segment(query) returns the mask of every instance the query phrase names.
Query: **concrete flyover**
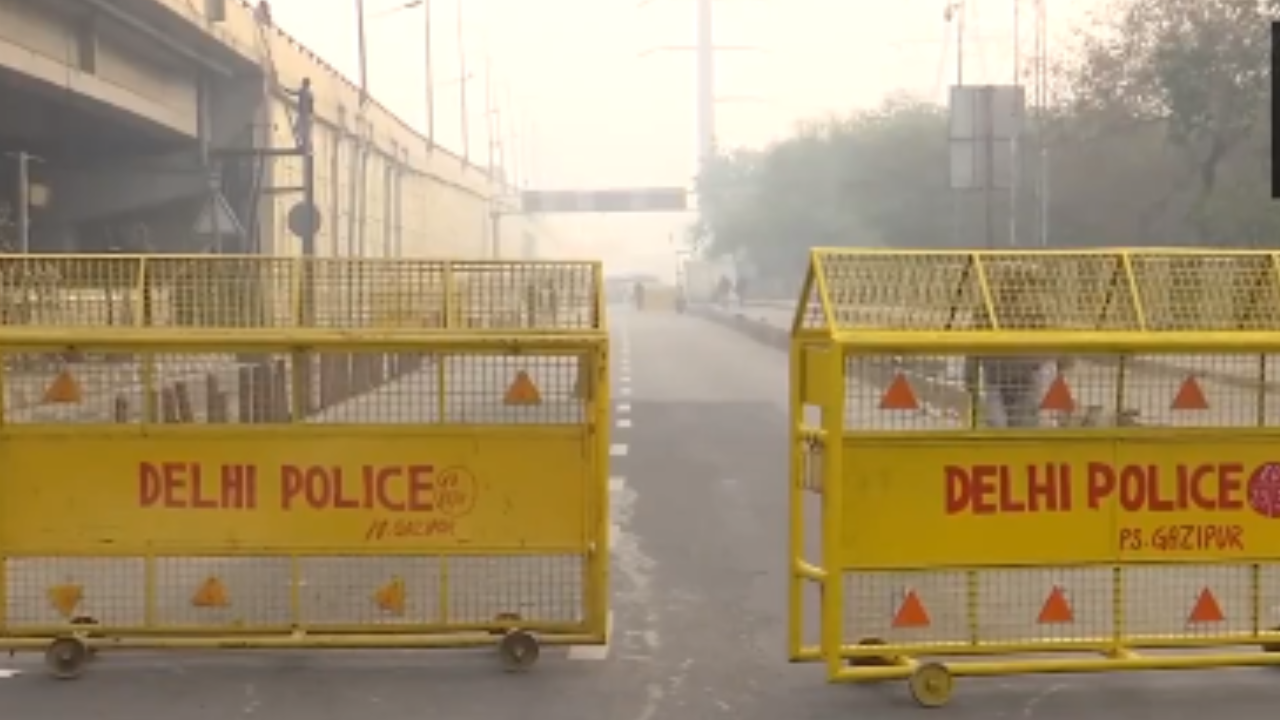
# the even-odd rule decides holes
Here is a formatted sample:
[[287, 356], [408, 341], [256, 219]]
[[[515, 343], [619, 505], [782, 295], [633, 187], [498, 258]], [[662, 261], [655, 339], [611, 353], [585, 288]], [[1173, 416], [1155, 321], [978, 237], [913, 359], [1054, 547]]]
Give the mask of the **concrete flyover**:
[[[554, 255], [554, 239], [530, 217], [505, 216], [496, 237], [490, 211], [505, 190], [483, 170], [427, 140], [373, 99], [363, 101], [355, 85], [249, 5], [233, 0], [0, 0], [0, 208], [0, 232], [9, 217], [5, 245], [18, 244], [11, 220], [18, 197], [14, 153], [38, 155], [28, 171], [35, 188], [28, 245], [33, 251], [236, 252], [295, 254], [302, 243], [286, 229], [286, 214], [300, 200], [301, 162], [296, 158], [221, 157], [210, 162], [202, 151], [292, 147], [296, 103], [286, 91], [311, 80], [317, 113], [314, 131], [316, 201], [323, 218], [315, 251], [320, 255], [465, 257]], [[221, 213], [215, 228], [203, 216], [217, 186], [234, 220]]]

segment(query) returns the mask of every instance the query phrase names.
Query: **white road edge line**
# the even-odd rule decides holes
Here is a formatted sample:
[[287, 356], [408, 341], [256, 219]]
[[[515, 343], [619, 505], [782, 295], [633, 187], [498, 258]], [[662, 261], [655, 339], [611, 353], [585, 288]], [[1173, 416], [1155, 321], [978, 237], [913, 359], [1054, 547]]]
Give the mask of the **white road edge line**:
[[21, 675], [21, 671], [14, 669], [0, 669], [0, 679], [11, 679]]
[[620, 403], [617, 407], [617, 411], [621, 413], [627, 413], [631, 411], [631, 407], [630, 403]]
[[628, 446], [625, 444], [612, 444], [610, 451], [611, 456], [618, 457], [626, 456], [628, 452]]
[[622, 387], [619, 391], [620, 395], [625, 396], [631, 396], [631, 387]]
[[631, 419], [627, 418], [622, 418], [617, 421], [617, 427], [623, 429], [632, 427], [632, 423]]
[[608, 486], [610, 492], [620, 492], [625, 486], [625, 477], [610, 477]]
[[614, 614], [611, 610], [606, 617], [605, 642], [601, 645], [578, 645], [570, 646], [568, 652], [568, 659], [572, 661], [602, 661], [607, 659], [610, 653], [614, 624]]

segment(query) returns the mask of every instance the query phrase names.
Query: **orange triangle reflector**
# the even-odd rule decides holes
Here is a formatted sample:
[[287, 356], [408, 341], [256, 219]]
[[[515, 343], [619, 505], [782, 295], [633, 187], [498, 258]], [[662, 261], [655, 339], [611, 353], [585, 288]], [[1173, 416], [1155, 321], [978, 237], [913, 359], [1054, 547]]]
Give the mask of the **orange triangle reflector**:
[[70, 618], [84, 598], [83, 587], [73, 584], [67, 584], [50, 587], [47, 591], [48, 601], [64, 618]]
[[1061, 587], [1055, 586], [1047, 597], [1038, 617], [1037, 622], [1041, 624], [1065, 624], [1074, 622], [1074, 614], [1065, 592]]
[[381, 610], [396, 616], [404, 615], [406, 607], [406, 589], [404, 581], [397, 577], [379, 589], [374, 595], [374, 602]]
[[920, 406], [917, 398], [907, 379], [902, 373], [898, 373], [883, 395], [879, 405], [881, 410], [918, 410]]
[[44, 392], [44, 403], [81, 403], [82, 394], [80, 385], [68, 369], [61, 370]]
[[893, 620], [893, 628], [919, 628], [928, 627], [932, 622], [922, 602], [914, 590], [908, 590], [900, 607]]
[[1188, 618], [1188, 624], [1197, 623], [1215, 623], [1224, 621], [1226, 618], [1216, 598], [1207, 586], [1201, 592]]
[[1189, 375], [1183, 382], [1172, 402], [1171, 409], [1176, 410], [1207, 410], [1209, 406], [1202, 389], [1194, 375]]
[[210, 577], [203, 582], [191, 599], [191, 604], [196, 607], [211, 608], [222, 608], [230, 605], [229, 595], [224, 584], [217, 577]]
[[1039, 408], [1043, 411], [1074, 412], [1076, 405], [1071, 391], [1063, 375], [1058, 375], [1050, 386], [1042, 400]]
[[541, 403], [541, 394], [526, 371], [520, 370], [505, 393], [504, 403], [508, 405], [536, 405]]

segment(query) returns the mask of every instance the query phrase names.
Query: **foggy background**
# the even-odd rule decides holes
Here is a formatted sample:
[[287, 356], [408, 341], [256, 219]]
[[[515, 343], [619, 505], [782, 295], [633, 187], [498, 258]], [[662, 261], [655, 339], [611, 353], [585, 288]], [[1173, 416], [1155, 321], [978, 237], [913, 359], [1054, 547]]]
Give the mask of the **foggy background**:
[[[670, 46], [691, 46], [695, 38], [695, 3], [687, 0], [589, 0], [431, 0], [437, 142], [457, 151], [463, 148], [461, 100], [464, 56], [470, 156], [483, 165], [487, 158], [486, 79], [490, 79], [510, 168], [516, 165], [529, 188], [564, 189], [676, 185], [692, 187], [695, 170], [695, 57], [691, 51], [661, 50]], [[716, 45], [748, 48], [717, 53], [717, 139], [722, 148], [763, 146], [791, 135], [796, 122], [872, 108], [893, 92], [905, 92], [942, 103], [955, 74], [955, 43], [943, 41], [952, 28], [944, 21], [945, 0], [720, 0], [716, 5]], [[406, 0], [366, 0], [369, 83], [373, 97], [419, 129], [425, 127], [424, 13], [422, 7], [405, 8]], [[675, 261], [672, 235], [679, 244], [694, 215], [561, 216], [552, 220], [567, 253], [604, 259], [612, 272], [639, 271], [671, 276]], [[355, 0], [273, 0], [275, 21], [351, 79], [359, 76]], [[1009, 83], [1012, 79], [1014, 4], [1005, 0], [969, 0], [964, 74], [966, 83]], [[1098, 0], [1048, 0], [1051, 43], [1062, 45]], [[458, 42], [459, 5], [462, 13], [462, 43]]]

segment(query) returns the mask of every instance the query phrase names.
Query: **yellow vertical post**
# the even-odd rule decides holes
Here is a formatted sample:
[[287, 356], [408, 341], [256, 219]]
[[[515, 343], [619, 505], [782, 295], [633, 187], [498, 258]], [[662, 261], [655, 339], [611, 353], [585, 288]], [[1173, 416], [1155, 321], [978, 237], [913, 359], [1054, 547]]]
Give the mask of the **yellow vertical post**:
[[843, 510], [845, 487], [843, 468], [845, 393], [845, 366], [847, 361], [844, 347], [837, 345], [831, 348], [824, 373], [828, 376], [824, 385], [832, 394], [822, 402], [822, 427], [826, 435], [826, 444], [824, 448], [822, 510], [822, 560], [825, 572], [822, 582], [821, 620], [821, 648], [827, 667], [829, 679], [835, 680], [844, 668], [841, 653], [844, 637], [844, 570], [846, 563], [842, 550]]
[[[143, 406], [141, 414], [143, 424], [155, 423], [158, 413], [158, 396], [156, 384], [156, 363], [154, 351], [148, 350], [143, 353], [140, 359], [142, 366]], [[147, 327], [150, 314], [152, 310], [150, 306], [152, 299], [148, 290], [149, 279], [148, 275], [150, 268], [146, 257], [140, 257], [138, 261], [137, 307], [135, 313], [136, 325]]]
[[[843, 609], [844, 605], [843, 576], [844, 561], [841, 550], [842, 505], [844, 489], [842, 460], [844, 432], [846, 347], [829, 340], [821, 371], [826, 395], [819, 404], [822, 412], [821, 425], [826, 437], [823, 459], [823, 492], [821, 496], [822, 550], [822, 563], [826, 571], [821, 581], [820, 648], [828, 670], [829, 679], [835, 680], [844, 668], [840, 650], [843, 643]], [[812, 255], [813, 274], [827, 327], [828, 337], [838, 329], [837, 318], [820, 253], [815, 251]]]
[[[304, 423], [312, 408], [307, 407], [313, 369], [311, 365], [311, 354], [308, 350], [298, 349], [292, 353], [292, 361], [289, 375], [291, 379], [290, 407], [290, 419], [292, 423]], [[292, 303], [291, 314], [295, 328], [307, 328], [314, 324], [309, 322], [312, 309], [308, 307], [308, 301], [314, 297], [314, 288], [306, 287], [311, 283], [309, 260], [303, 257], [296, 257], [291, 264], [290, 290]]]
[[[788, 491], [789, 516], [788, 541], [788, 608], [787, 654], [791, 661], [801, 660], [803, 641], [804, 579], [800, 577], [797, 566], [803, 558], [805, 530], [803, 500], [804, 466], [802, 428], [804, 424], [804, 398], [803, 394], [804, 372], [804, 350], [794, 333], [790, 347], [789, 386], [790, 396], [789, 401], [788, 456], [789, 464]], [[809, 281], [805, 282], [806, 289], [802, 296], [807, 298]]]
[[[444, 267], [444, 294], [442, 310], [444, 329], [453, 329], [455, 325], [455, 306], [456, 280], [453, 262], [447, 262]], [[448, 413], [447, 400], [447, 375], [448, 355], [440, 354], [435, 356], [436, 364], [437, 418], [438, 422], [442, 423], [446, 422]]]
[[596, 311], [595, 327], [601, 335], [592, 349], [587, 363], [588, 377], [585, 389], [585, 401], [589, 403], [595, 429], [592, 457], [588, 480], [590, 484], [588, 496], [593, 500], [588, 504], [595, 509], [592, 526], [596, 537], [588, 540], [595, 549], [591, 562], [590, 595], [589, 604], [593, 612], [589, 615], [594, 630], [600, 633], [602, 641], [606, 640], [610, 581], [611, 536], [609, 487], [612, 395], [610, 382], [611, 344], [605, 317], [603, 263], [595, 262], [592, 274], [592, 304]]
[[593, 347], [591, 361], [594, 371], [586, 389], [587, 402], [592, 403], [591, 410], [594, 428], [594, 440], [591, 454], [592, 460], [588, 474], [588, 506], [594, 510], [591, 525], [595, 538], [588, 538], [588, 546], [594, 549], [589, 565], [591, 576], [586, 587], [590, 588], [589, 606], [592, 610], [588, 615], [593, 634], [599, 633], [603, 642], [607, 628], [610, 551], [611, 544], [610, 531], [609, 494], [611, 421], [611, 395], [609, 385], [609, 340], [606, 334]]

